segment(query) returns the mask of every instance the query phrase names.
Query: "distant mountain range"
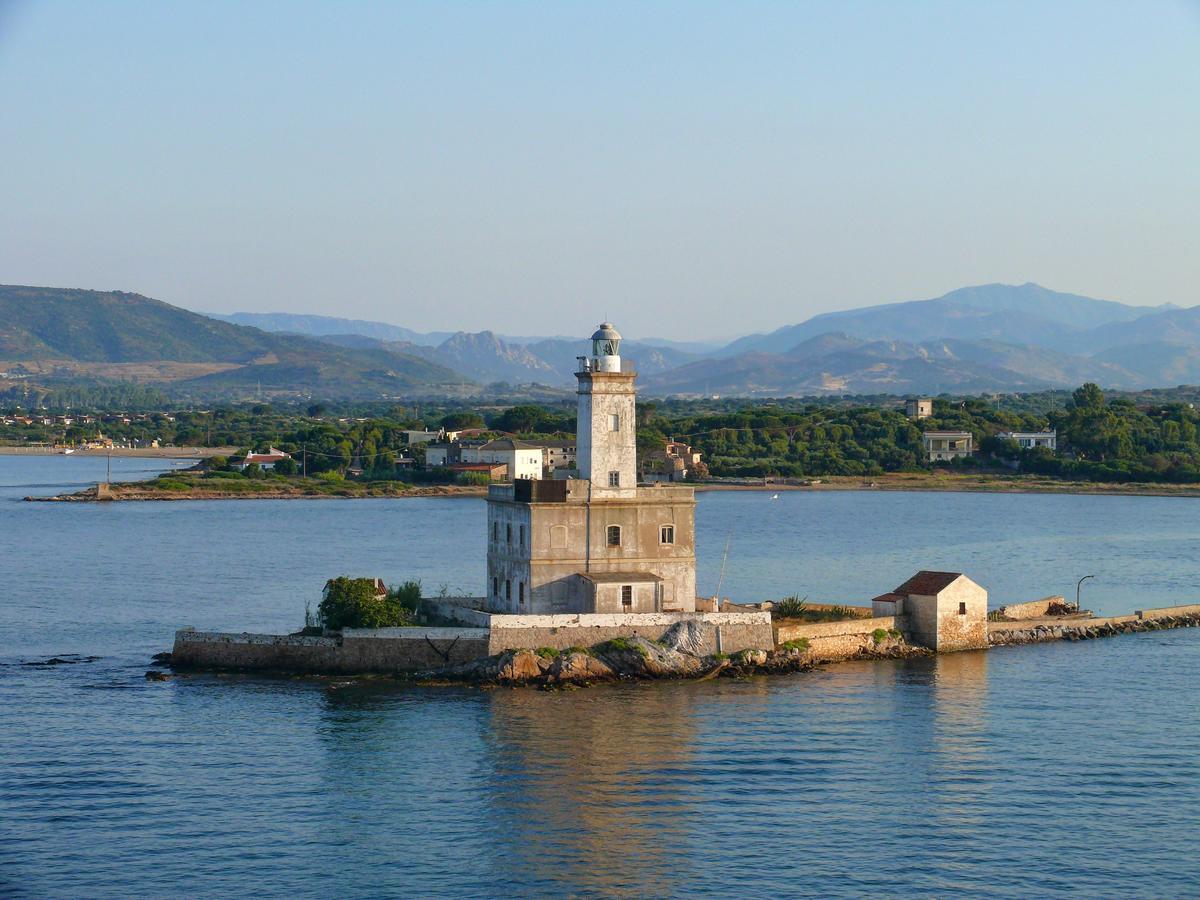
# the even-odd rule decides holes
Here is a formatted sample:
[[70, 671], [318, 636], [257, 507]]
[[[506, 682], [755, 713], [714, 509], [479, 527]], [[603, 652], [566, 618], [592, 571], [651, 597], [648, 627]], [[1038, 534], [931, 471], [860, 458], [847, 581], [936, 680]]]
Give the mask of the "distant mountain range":
[[[622, 354], [639, 370], [641, 390], [648, 395], [780, 396], [841, 393], [968, 393], [1072, 387], [1086, 381], [1128, 389], [1200, 382], [1200, 307], [1139, 307], [1049, 290], [1034, 284], [963, 287], [935, 299], [895, 303], [820, 315], [769, 333], [744, 336], [724, 346], [651, 339], [624, 341]], [[490, 332], [423, 333], [388, 323], [284, 313], [203, 316], [134, 293], [0, 286], [0, 373], [63, 377], [152, 381], [189, 395], [243, 396], [248, 392], [360, 398], [427, 395], [469, 395], [497, 382], [559, 390], [572, 388], [577, 356], [586, 351], [586, 338], [503, 336]]]
[[351, 350], [301, 336], [279, 334], [219, 321], [138, 294], [17, 286], [0, 286], [0, 370], [37, 374], [41, 380], [90, 378], [168, 383], [176, 393], [206, 397], [282, 393], [331, 397], [429, 395], [452, 393], [467, 387], [468, 379], [423, 357], [373, 349]]

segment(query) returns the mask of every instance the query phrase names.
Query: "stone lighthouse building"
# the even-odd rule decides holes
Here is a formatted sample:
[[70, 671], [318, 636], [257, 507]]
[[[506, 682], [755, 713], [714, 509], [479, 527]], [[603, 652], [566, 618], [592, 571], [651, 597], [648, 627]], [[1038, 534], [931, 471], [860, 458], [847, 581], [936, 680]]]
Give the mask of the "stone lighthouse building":
[[636, 372], [623, 370], [620, 354], [621, 335], [606, 322], [592, 336], [592, 356], [579, 356], [577, 438], [578, 478], [562, 480], [524, 480], [489, 487], [487, 524], [488, 538], [487, 609], [502, 614], [695, 612], [694, 490], [672, 485], [639, 486], [637, 482], [635, 391]]

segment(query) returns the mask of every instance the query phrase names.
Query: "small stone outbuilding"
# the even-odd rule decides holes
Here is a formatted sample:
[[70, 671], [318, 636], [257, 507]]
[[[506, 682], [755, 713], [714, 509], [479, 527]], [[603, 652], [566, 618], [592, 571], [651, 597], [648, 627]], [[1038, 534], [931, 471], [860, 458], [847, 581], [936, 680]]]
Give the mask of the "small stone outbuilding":
[[972, 649], [984, 649], [988, 646], [987, 627], [987, 591], [962, 573], [922, 570], [891, 592], [872, 599], [874, 616], [906, 616], [911, 640], [939, 652]]

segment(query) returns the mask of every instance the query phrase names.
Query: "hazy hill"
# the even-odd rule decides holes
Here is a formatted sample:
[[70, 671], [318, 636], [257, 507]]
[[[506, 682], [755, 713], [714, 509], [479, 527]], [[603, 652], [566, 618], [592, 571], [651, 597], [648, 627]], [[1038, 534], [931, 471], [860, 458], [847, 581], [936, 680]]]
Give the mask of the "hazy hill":
[[702, 394], [781, 396], [832, 393], [963, 393], [1040, 389], [1053, 386], [1075, 386], [1090, 379], [1115, 387], [1136, 385], [1138, 376], [1111, 362], [1072, 356], [1042, 348], [985, 341], [942, 340], [916, 343], [899, 341], [869, 341], [838, 332], [815, 336], [783, 353], [747, 352], [730, 358], [702, 360], [646, 379], [644, 387], [651, 394]]
[[1076, 345], [1074, 338], [1086, 331], [1106, 324], [1128, 322], [1163, 309], [1135, 306], [1053, 291], [1032, 283], [1017, 286], [996, 284], [963, 288], [931, 300], [901, 302], [818, 315], [799, 324], [784, 327], [765, 335], [750, 335], [730, 343], [717, 355], [730, 356], [749, 351], [783, 353], [810, 337], [835, 331], [870, 340], [924, 341], [951, 338], [971, 340], [991, 340], [1066, 349]]
[[1101, 351], [1124, 345], [1149, 345], [1153, 344], [1200, 345], [1200, 306], [1188, 308], [1159, 311], [1141, 316], [1131, 321], [1102, 325], [1080, 336], [1077, 343], [1093, 352]]
[[467, 380], [455, 372], [415, 355], [384, 352], [376, 349], [348, 350], [300, 336], [267, 333], [258, 329], [214, 320], [138, 294], [0, 285], [0, 360], [59, 363], [63, 374], [171, 382], [174, 389], [196, 394], [267, 390], [347, 396], [362, 395], [393, 395], [401, 391], [461, 389]]
[[[454, 334], [436, 347], [419, 346], [406, 342], [389, 342], [354, 334], [324, 336], [321, 340], [344, 347], [369, 348], [414, 355], [454, 370], [482, 383], [539, 384], [560, 387], [573, 386], [578, 356], [587, 351], [587, 342], [582, 339], [546, 339], [527, 344], [515, 343], [488, 331], [474, 333], [462, 332]], [[695, 355], [668, 348], [644, 345], [637, 342], [624, 342], [622, 355], [643, 374], [662, 372], [694, 359]]]
[[435, 346], [450, 337], [450, 332], [421, 333], [404, 327], [382, 322], [315, 315], [284, 313], [261, 313], [237, 312], [230, 314], [205, 314], [212, 318], [227, 322], [254, 327], [270, 332], [282, 332], [313, 336], [361, 335], [384, 341], [402, 341], [418, 345]]

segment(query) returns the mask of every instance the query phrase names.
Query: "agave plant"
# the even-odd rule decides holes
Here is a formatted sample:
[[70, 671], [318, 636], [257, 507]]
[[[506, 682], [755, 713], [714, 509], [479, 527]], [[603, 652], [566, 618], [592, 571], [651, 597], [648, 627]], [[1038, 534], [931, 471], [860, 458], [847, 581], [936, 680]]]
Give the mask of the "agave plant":
[[797, 618], [803, 616], [807, 608], [807, 597], [801, 599], [794, 594], [781, 600], [773, 606], [771, 611], [773, 616], [780, 619]]

